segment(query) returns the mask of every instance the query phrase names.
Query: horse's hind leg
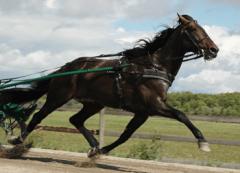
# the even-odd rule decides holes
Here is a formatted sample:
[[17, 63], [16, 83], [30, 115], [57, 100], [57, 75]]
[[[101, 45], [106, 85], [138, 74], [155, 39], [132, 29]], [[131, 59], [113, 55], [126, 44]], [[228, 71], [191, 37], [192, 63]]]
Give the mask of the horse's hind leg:
[[71, 97], [67, 96], [68, 97], [60, 97], [62, 98], [53, 97], [51, 96], [56, 96], [57, 94], [58, 93], [54, 93], [50, 95], [50, 97], [48, 96], [46, 101], [42, 108], [38, 111], [40, 112], [35, 113], [27, 126], [25, 131], [20, 134], [21, 135], [16, 138], [14, 138], [8, 141], [11, 144], [15, 145], [23, 143], [23, 142], [27, 137], [35, 128], [38, 124], [52, 112], [64, 104], [68, 101], [69, 101]]
[[158, 115], [163, 116], [170, 118], [175, 119], [184, 124], [189, 128], [195, 137], [198, 141], [198, 143], [200, 150], [207, 152], [211, 151], [210, 150], [210, 149], [207, 142], [202, 133], [189, 119], [184, 113], [166, 104], [162, 103], [161, 106], [162, 107], [158, 109]]
[[97, 150], [99, 146], [99, 144], [98, 142], [91, 132], [84, 126], [84, 122], [90, 117], [101, 110], [103, 107], [102, 105], [95, 103], [86, 103], [82, 106], [85, 106], [79, 112], [72, 116], [69, 120], [71, 123], [72, 124], [78, 129], [80, 133], [82, 133], [85, 138], [89, 144], [92, 148], [92, 152], [94, 150]]

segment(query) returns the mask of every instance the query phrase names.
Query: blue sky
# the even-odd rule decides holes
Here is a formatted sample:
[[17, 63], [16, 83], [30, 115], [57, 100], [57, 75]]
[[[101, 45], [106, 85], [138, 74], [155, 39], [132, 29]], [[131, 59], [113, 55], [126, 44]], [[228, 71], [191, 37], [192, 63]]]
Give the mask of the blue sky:
[[181, 14], [188, 14], [195, 18], [205, 29], [209, 35], [220, 48], [219, 56], [214, 61], [208, 62], [201, 60], [185, 63], [182, 67], [170, 91], [187, 91], [205, 93], [215, 93], [240, 91], [240, 82], [235, 82], [240, 80], [240, 14], [240, 0], [203, 0], [199, 1], [195, 0], [190, 1], [184, 0], [96, 0], [92, 1], [80, 0], [26, 0], [22, 1], [16, 0], [0, 0], [0, 68], [1, 78], [10, 77], [31, 73], [63, 65], [68, 62], [78, 57], [118, 52], [134, 46], [137, 40], [144, 38], [152, 38], [156, 32], [162, 30], [164, 25], [173, 26], [177, 24], [177, 12]]
[[[199, 1], [197, 0], [192, 0], [194, 1], [190, 1], [182, 8], [184, 9], [177, 7], [176, 10], [175, 9], [176, 13], [171, 13], [164, 16], [159, 17], [155, 16], [150, 17], [137, 20], [134, 20], [120, 19], [114, 22], [114, 26], [119, 27], [123, 27], [129, 30], [136, 30], [151, 31], [158, 28], [160, 26], [166, 24], [171, 24], [177, 13], [177, 12], [181, 14], [191, 14], [191, 16], [196, 17], [198, 21], [202, 24], [207, 25], [215, 25], [229, 28], [233, 30], [240, 30], [240, 22], [239, 18], [240, 14], [240, 2], [238, 6], [234, 3], [231, 3], [227, 1], [223, 2], [204, 0]], [[178, 2], [180, 1], [175, 1]]]
[[239, 29], [240, 25], [240, 21], [238, 20], [238, 16], [240, 16], [240, 13], [239, 6], [226, 1], [221, 3], [221, 2], [216, 1], [210, 2], [206, 0], [201, 0], [203, 1], [194, 1], [194, 3], [191, 3], [190, 7], [188, 8], [187, 13], [193, 14], [199, 18], [199, 21], [204, 21], [204, 24], [209, 25], [216, 25], [231, 28], [234, 30]]

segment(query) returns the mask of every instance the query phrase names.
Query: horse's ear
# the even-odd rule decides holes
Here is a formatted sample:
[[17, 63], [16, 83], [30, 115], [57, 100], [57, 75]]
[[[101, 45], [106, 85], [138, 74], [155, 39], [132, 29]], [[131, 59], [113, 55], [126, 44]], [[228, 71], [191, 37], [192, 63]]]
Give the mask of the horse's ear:
[[181, 15], [180, 15], [177, 13], [179, 19], [179, 23], [183, 24], [184, 25], [189, 23], [190, 21]]

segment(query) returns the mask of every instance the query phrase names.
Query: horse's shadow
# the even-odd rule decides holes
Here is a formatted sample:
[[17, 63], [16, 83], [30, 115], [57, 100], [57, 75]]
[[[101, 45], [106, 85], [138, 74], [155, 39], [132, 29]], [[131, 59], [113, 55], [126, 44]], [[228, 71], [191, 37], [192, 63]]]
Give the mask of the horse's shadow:
[[[24, 160], [28, 160], [44, 162], [48, 163], [52, 162], [68, 165], [75, 166], [75, 167], [79, 167], [80, 166], [77, 166], [78, 164], [78, 162], [74, 161], [66, 160], [62, 159], [48, 158], [40, 157], [42, 158], [38, 157], [29, 157], [23, 156], [25, 157], [18, 158]], [[115, 166], [110, 164], [96, 163], [95, 162], [94, 167], [102, 169], [117, 171], [125, 172], [138, 173], [148, 173], [146, 172], [140, 171], [136, 171], [136, 170], [125, 167]], [[81, 168], [85, 168], [83, 167], [81, 167]]]

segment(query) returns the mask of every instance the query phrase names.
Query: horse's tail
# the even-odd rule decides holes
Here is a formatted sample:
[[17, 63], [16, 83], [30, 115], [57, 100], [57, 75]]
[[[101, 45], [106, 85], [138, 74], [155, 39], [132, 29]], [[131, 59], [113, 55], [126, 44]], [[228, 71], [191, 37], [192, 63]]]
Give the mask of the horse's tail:
[[26, 103], [32, 101], [37, 100], [42, 96], [47, 93], [50, 80], [43, 80], [45, 81], [40, 81], [32, 83], [32, 87], [30, 88], [13, 88], [7, 89], [0, 91], [0, 104], [14, 103], [19, 104]]

